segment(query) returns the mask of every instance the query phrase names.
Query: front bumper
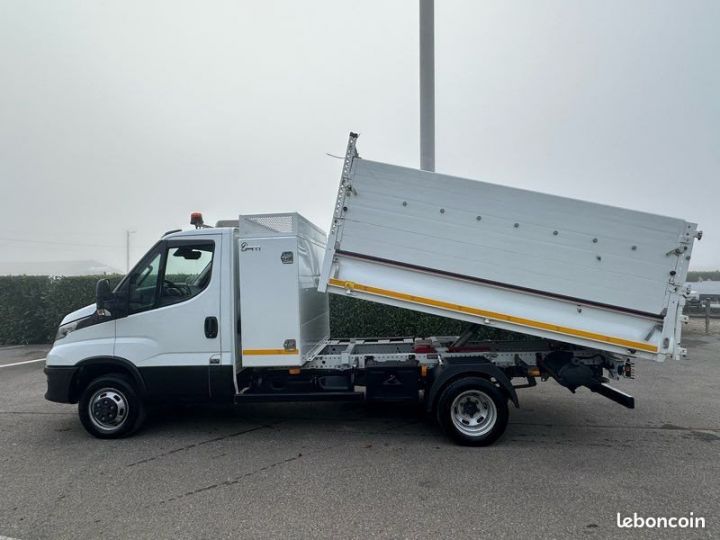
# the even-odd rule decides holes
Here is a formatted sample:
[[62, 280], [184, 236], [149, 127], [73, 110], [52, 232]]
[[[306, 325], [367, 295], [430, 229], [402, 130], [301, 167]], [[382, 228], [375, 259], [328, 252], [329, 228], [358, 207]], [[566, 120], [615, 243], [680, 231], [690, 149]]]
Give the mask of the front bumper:
[[74, 395], [73, 388], [73, 381], [79, 368], [72, 366], [52, 366], [43, 368], [47, 378], [47, 391], [45, 395], [45, 399], [55, 402], [64, 403], [76, 403], [77, 401]]

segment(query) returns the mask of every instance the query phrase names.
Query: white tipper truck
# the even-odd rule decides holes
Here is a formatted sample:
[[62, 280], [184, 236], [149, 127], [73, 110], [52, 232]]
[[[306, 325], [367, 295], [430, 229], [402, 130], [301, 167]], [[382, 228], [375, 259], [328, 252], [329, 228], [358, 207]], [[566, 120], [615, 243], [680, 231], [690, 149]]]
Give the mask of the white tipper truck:
[[[472, 445], [489, 445], [506, 430], [510, 402], [518, 407], [517, 389], [535, 386], [537, 379], [553, 379], [573, 392], [581, 386], [632, 409], [634, 397], [608, 385], [609, 380], [632, 376], [633, 361], [677, 359], [686, 354], [680, 345], [682, 310], [689, 290], [684, 286], [694, 240], [700, 237], [696, 224], [677, 219], [365, 160], [357, 154], [355, 134], [350, 135], [329, 235], [296, 213], [243, 216], [208, 228], [197, 213], [190, 219], [196, 229], [166, 233], [112, 291], [107, 280], [98, 281], [96, 303], [69, 314], [62, 321], [46, 362], [47, 400], [79, 404], [79, 419], [90, 434], [103, 438], [126, 437], [141, 426], [147, 405], [157, 402], [223, 402], [230, 403], [321, 400], [362, 400], [392, 404], [403, 401], [419, 401], [457, 443]], [[330, 339], [328, 292], [466, 321], [468, 329], [459, 336], [356, 337]], [[477, 326], [489, 326], [524, 334], [530, 338], [517, 341], [488, 341], [477, 338]]]

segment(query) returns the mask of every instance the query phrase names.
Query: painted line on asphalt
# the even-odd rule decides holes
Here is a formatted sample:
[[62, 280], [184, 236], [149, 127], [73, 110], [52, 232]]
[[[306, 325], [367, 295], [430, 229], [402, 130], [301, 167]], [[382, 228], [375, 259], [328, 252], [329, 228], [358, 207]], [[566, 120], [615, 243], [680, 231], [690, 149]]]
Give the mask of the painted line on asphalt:
[[[42, 358], [38, 359], [19, 362], [8, 364], [0, 365], [0, 368], [12, 367], [15, 366], [33, 363], [42, 362], [46, 360], [46, 358]], [[2, 538], [0, 535], [0, 540], [2, 540]]]

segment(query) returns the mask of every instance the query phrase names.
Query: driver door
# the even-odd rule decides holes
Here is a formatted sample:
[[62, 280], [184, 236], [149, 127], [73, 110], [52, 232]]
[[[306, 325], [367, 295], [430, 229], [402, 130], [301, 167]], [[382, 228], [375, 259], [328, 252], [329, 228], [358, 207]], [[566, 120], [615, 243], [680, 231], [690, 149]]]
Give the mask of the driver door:
[[128, 299], [128, 315], [117, 320], [115, 350], [115, 356], [129, 360], [136, 365], [144, 379], [149, 395], [153, 397], [168, 397], [201, 400], [209, 398], [209, 365], [220, 358], [220, 278], [221, 264], [214, 264], [215, 253], [219, 251], [221, 234], [184, 239], [163, 241], [156, 245], [131, 272], [126, 280], [124, 293]]

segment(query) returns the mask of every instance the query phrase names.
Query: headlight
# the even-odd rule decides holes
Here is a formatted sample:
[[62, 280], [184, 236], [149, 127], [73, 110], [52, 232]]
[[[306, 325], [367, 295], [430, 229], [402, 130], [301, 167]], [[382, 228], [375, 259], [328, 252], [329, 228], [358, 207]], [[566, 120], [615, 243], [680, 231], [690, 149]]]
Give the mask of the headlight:
[[77, 329], [78, 324], [81, 320], [77, 320], [59, 326], [55, 339], [56, 341], [62, 339], [68, 335], [68, 334]]

